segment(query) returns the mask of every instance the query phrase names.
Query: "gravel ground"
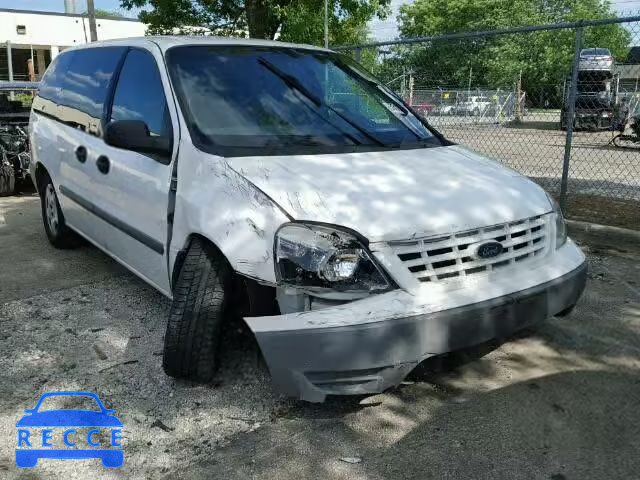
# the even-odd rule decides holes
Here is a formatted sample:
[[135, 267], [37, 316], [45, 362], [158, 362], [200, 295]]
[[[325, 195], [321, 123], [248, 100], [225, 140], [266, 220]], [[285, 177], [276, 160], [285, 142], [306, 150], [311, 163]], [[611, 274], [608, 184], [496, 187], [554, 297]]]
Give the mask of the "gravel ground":
[[[365, 397], [338, 397], [318, 406], [289, 400], [274, 391], [253, 339], [240, 326], [229, 333], [221, 373], [212, 384], [201, 386], [167, 378], [161, 370], [161, 352], [168, 301], [90, 246], [60, 253], [48, 245], [42, 231], [36, 197], [0, 199], [0, 462], [0, 478], [150, 478], [339, 478], [362, 479], [399, 478], [538, 478], [542, 479], [635, 478], [640, 468], [640, 266], [640, 253], [589, 246], [590, 278], [584, 298], [569, 318], [553, 319], [503, 342], [498, 341], [422, 363], [403, 386], [384, 394]], [[94, 391], [123, 420], [124, 467], [107, 471], [98, 460], [43, 460], [31, 471], [15, 467], [16, 422], [43, 392], [62, 389]]]

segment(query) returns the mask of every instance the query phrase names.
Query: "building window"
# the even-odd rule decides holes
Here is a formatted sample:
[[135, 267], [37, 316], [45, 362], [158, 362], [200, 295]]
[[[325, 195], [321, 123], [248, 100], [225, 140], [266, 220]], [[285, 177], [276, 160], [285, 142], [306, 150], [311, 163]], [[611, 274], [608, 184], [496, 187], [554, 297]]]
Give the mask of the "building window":
[[26, 35], [26, 26], [24, 25], [18, 25], [16, 26], [17, 34], [20, 35]]

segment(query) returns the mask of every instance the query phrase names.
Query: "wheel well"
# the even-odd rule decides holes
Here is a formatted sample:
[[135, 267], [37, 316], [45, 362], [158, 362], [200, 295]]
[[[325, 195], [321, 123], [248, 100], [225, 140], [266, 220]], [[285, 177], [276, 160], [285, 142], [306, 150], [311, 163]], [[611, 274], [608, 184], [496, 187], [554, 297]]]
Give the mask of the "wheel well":
[[38, 162], [36, 166], [35, 173], [35, 182], [38, 193], [40, 193], [45, 179], [50, 178], [47, 170], [42, 164]]
[[176, 283], [190, 245], [193, 240], [197, 238], [204, 242], [217, 252], [226, 261], [233, 273], [232, 275], [233, 304], [237, 305], [240, 316], [251, 316], [274, 315], [280, 314], [276, 298], [276, 291], [275, 287], [261, 284], [254, 280], [243, 275], [237, 273], [222, 251], [218, 248], [216, 244], [206, 237], [198, 234], [191, 234], [186, 241], [184, 246], [178, 253], [175, 261], [171, 278], [172, 289]]

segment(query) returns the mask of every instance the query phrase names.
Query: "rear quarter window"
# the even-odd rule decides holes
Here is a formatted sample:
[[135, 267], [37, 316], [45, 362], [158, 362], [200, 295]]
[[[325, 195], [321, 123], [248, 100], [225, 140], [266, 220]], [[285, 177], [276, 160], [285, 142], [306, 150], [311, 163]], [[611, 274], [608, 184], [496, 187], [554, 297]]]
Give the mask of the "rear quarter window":
[[99, 47], [71, 51], [60, 54], [47, 71], [40, 86], [39, 97], [34, 103], [34, 110], [47, 114], [58, 120], [96, 135], [101, 135], [101, 120], [110, 82], [125, 51], [126, 47]]

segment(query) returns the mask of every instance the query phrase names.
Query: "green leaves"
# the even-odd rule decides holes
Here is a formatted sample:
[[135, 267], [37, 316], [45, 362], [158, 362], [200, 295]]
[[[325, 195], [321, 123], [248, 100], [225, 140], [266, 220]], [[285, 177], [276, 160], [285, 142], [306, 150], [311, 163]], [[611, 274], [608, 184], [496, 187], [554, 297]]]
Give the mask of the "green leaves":
[[[468, 86], [470, 72], [473, 87], [500, 87], [513, 86], [521, 72], [524, 90], [532, 91], [560, 84], [569, 73], [574, 50], [575, 32], [571, 30], [555, 30], [488, 38], [435, 42], [411, 48], [397, 47], [395, 52], [405, 67], [411, 66], [416, 72], [416, 84], [421, 85], [455, 87]], [[519, 26], [533, 25], [592, 19], [610, 18], [614, 16], [609, 3], [595, 0], [417, 0], [412, 4], [402, 6], [399, 19], [401, 36], [408, 37], [440, 35], [449, 33], [493, 30]], [[625, 57], [632, 36], [620, 25], [585, 28], [582, 44], [586, 47], [605, 47], [610, 49], [619, 60]], [[398, 58], [394, 58], [395, 66], [394, 70], [398, 72]]]
[[[156, 34], [180, 33], [213, 34], [227, 36], [249, 36], [253, 38], [273, 39], [277, 32], [281, 40], [285, 41], [323, 45], [324, 31], [324, 0], [121, 0], [121, 6], [126, 9], [137, 8], [144, 8], [140, 15], [140, 20], [150, 25], [147, 33]], [[375, 16], [383, 19], [388, 13], [389, 0], [329, 0], [329, 29], [331, 45], [362, 42], [366, 40], [367, 34], [366, 23]]]

